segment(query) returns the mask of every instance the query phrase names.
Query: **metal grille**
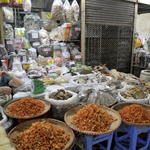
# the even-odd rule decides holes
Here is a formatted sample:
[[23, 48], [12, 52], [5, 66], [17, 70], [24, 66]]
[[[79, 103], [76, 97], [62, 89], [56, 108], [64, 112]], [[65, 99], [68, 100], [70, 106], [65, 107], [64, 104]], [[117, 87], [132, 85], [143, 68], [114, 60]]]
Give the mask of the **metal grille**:
[[134, 3], [129, 2], [121, 0], [86, 0], [85, 8], [86, 16], [85, 14], [86, 19], [86, 23], [93, 23], [95, 24], [99, 23], [104, 24], [108, 23], [109, 24], [122, 24], [133, 25], [134, 13]]
[[132, 26], [104, 25], [98, 25], [90, 24], [86, 24], [86, 29], [85, 27], [86, 33], [85, 31], [86, 39], [86, 45], [85, 60], [85, 64], [95, 66], [101, 64], [106, 64], [109, 69], [116, 69], [119, 71], [125, 72], [129, 72], [130, 71], [131, 57], [131, 52], [132, 30]]

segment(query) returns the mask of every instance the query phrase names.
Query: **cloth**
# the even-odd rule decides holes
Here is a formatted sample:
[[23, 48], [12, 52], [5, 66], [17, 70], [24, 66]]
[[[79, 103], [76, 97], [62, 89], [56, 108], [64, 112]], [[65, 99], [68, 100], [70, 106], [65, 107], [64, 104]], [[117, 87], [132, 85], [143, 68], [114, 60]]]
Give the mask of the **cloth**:
[[2, 77], [0, 82], [0, 86], [10, 86], [8, 84], [11, 79], [11, 78], [7, 76], [3, 76], [5, 77]]

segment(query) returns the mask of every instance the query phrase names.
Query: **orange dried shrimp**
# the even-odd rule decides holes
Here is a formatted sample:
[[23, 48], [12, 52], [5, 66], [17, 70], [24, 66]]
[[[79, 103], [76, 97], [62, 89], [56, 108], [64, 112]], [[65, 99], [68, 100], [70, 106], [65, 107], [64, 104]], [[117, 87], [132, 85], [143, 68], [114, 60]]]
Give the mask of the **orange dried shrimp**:
[[119, 111], [119, 115], [120, 114], [122, 119], [129, 122], [136, 123], [150, 123], [150, 112], [142, 106], [137, 104], [133, 104], [131, 105], [125, 106], [124, 108]]
[[45, 106], [41, 101], [31, 98], [21, 98], [20, 100], [13, 103], [9, 105], [8, 110], [8, 114], [10, 114], [10, 115], [19, 117], [26, 116], [32, 116], [40, 114], [44, 111], [45, 107]]
[[83, 108], [82, 108], [74, 115], [71, 123], [75, 125], [75, 126], [81, 130], [91, 131], [98, 132], [105, 132], [109, 130], [111, 125], [115, 120], [116, 122], [116, 120], [112, 115], [108, 114], [106, 110], [104, 110], [101, 106], [93, 104], [87, 104], [89, 105], [84, 105]]
[[16, 149], [19, 150], [62, 150], [68, 142], [70, 138], [70, 135], [64, 132], [64, 130], [60, 128], [55, 127], [54, 125], [48, 122], [44, 121], [42, 122], [38, 122], [32, 123], [32, 126], [28, 128], [28, 129], [23, 132], [19, 133], [13, 140], [13, 141], [16, 145]]

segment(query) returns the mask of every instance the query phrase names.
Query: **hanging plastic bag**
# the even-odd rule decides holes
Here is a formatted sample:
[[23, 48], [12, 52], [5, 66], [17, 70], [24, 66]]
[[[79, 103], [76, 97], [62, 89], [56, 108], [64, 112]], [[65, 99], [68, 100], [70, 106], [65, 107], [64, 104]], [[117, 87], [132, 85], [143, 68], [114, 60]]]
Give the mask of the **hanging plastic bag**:
[[4, 18], [5, 22], [9, 23], [13, 23], [14, 20], [13, 9], [9, 7], [1, 7], [3, 8]]
[[64, 4], [64, 8], [65, 22], [66, 22], [70, 23], [72, 20], [72, 8], [68, 0], [66, 0]]
[[23, 10], [27, 12], [31, 12], [31, 8], [32, 4], [31, 5], [31, 0], [23, 0], [22, 4], [23, 6]]
[[52, 3], [51, 16], [51, 20], [57, 20], [64, 21], [65, 17], [64, 19], [64, 13], [63, 4], [61, 0], [54, 0], [53, 5]]
[[72, 6], [72, 10], [73, 20], [71, 21], [78, 21], [79, 17], [79, 15], [80, 9], [78, 4], [76, 0], [74, 0], [72, 3], [71, 8]]

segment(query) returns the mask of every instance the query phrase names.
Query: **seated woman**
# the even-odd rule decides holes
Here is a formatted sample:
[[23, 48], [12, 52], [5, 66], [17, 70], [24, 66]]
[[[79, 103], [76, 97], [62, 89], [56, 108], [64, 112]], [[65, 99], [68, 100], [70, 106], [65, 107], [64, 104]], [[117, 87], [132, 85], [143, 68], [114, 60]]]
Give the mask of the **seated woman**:
[[0, 59], [0, 93], [9, 95], [13, 92], [12, 91], [11, 87], [18, 87], [24, 84], [23, 81], [13, 75], [12, 75], [5, 71], [1, 71], [2, 69], [2, 62]]

